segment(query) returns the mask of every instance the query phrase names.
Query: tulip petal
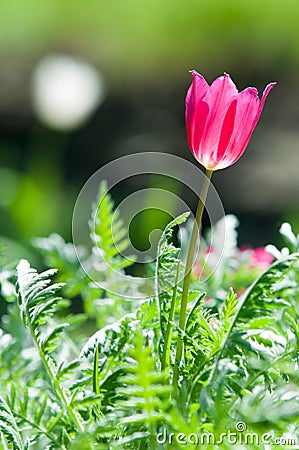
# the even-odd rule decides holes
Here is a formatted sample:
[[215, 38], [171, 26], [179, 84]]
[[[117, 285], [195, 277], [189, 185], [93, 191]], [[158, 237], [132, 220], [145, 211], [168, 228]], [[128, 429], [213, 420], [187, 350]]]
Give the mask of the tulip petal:
[[260, 102], [257, 89], [249, 87], [245, 89], [238, 94], [237, 99], [237, 105], [235, 119], [234, 129], [226, 149], [222, 154], [222, 157], [217, 168], [224, 168], [233, 164], [242, 154], [245, 150], [250, 138], [256, 124], [256, 118], [259, 110]]
[[229, 142], [230, 142], [235, 125], [235, 121], [237, 108], [237, 99], [234, 99], [230, 105], [227, 111], [223, 122], [219, 141], [217, 153], [216, 158], [217, 161], [221, 161], [227, 149]]
[[208, 84], [202, 75], [193, 70], [191, 72], [193, 76], [193, 81], [187, 93], [186, 100], [186, 123], [188, 139], [190, 147], [194, 149], [194, 139], [200, 140], [204, 125], [205, 121], [206, 115], [202, 116], [202, 111], [199, 112], [201, 101], [206, 94], [209, 88]]
[[256, 117], [254, 126], [255, 126], [259, 119], [265, 103], [266, 99], [268, 95], [272, 89], [276, 84], [276, 82], [271, 82], [273, 83], [268, 84], [264, 90], [262, 95], [262, 99], [261, 99], [259, 108], [258, 113]]
[[229, 107], [234, 99], [237, 98], [238, 90], [228, 74], [224, 74], [224, 76], [217, 78], [212, 84], [203, 100], [209, 105], [209, 115], [207, 119], [202, 141], [204, 142], [204, 146], [207, 152], [210, 154], [211, 160], [216, 161], [218, 145], [224, 120]]
[[208, 104], [204, 101], [200, 101], [195, 112], [193, 117], [194, 123], [194, 129], [193, 127], [194, 132], [192, 138], [192, 152], [196, 158], [201, 158], [200, 153], [201, 146], [200, 146], [202, 139], [205, 126], [207, 118], [209, 114], [209, 108]]
[[[269, 83], [264, 90], [261, 100], [259, 100], [258, 95], [258, 91], [254, 88], [248, 88], [238, 94], [240, 95], [245, 92], [249, 92], [251, 89], [253, 97], [255, 95], [259, 102], [259, 104], [254, 118], [252, 121], [252, 114], [254, 114], [255, 106], [253, 106], [252, 101], [248, 106], [249, 110], [247, 116], [243, 119], [245, 124], [242, 135], [238, 143], [236, 144], [239, 148], [239, 152], [234, 152], [234, 156], [229, 165], [234, 164], [242, 155], [245, 151], [254, 129], [260, 117], [267, 97], [269, 93], [276, 83]], [[251, 119], [252, 122], [250, 126]]]

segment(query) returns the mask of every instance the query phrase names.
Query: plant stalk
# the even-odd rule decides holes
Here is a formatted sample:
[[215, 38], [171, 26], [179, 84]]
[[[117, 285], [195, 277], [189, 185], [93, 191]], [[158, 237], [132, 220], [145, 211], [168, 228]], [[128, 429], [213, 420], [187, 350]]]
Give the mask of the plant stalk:
[[[189, 288], [194, 256], [202, 218], [210, 182], [213, 171], [208, 169], [206, 169], [204, 180], [201, 190], [191, 237], [188, 251], [183, 283], [183, 287], [180, 311], [179, 324], [179, 328], [185, 333], [188, 296]], [[176, 355], [174, 367], [173, 382], [173, 394], [177, 393], [179, 376], [179, 367], [182, 359], [183, 351], [183, 338], [179, 334], [177, 344]]]
[[172, 323], [174, 319], [175, 308], [177, 293], [177, 289], [179, 280], [180, 268], [180, 260], [178, 261], [176, 277], [175, 281], [175, 285], [173, 289], [173, 293], [171, 303], [168, 320], [167, 327], [165, 335], [164, 343], [163, 352], [162, 356], [161, 369], [163, 372], [169, 367], [170, 353], [171, 342], [172, 328]]
[[47, 358], [39, 342], [36, 334], [30, 321], [30, 317], [28, 307], [26, 311], [28, 319], [28, 325], [30, 332], [37, 347], [41, 358], [43, 362], [49, 376], [52, 382], [56, 392], [56, 394], [65, 408], [65, 410], [73, 422], [76, 427], [80, 432], [84, 431], [83, 425], [70, 404], [65, 394], [65, 393], [58, 380], [51, 368]]

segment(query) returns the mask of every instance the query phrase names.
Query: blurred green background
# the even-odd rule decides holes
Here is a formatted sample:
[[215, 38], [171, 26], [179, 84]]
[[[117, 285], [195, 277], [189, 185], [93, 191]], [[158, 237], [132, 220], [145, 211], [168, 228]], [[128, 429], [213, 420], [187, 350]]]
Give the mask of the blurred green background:
[[[220, 194], [226, 211], [237, 214], [241, 220], [240, 244], [262, 245], [277, 240], [276, 230], [282, 221], [291, 220], [298, 231], [299, 217], [298, 201], [299, 181], [298, 173], [299, 151], [299, 4], [298, 0], [188, 0], [184, 2], [177, 0], [149, 1], [125, 0], [75, 2], [66, 0], [35, 1], [1, 0], [0, 10], [0, 240], [4, 245], [7, 258], [34, 257], [29, 245], [31, 236], [45, 236], [54, 231], [62, 234], [65, 239], [70, 240], [72, 212], [76, 198], [84, 182], [102, 165], [122, 155], [145, 151], [159, 151], [172, 153], [193, 161], [188, 148], [184, 124], [184, 97], [191, 80], [189, 69], [197, 69], [210, 82], [225, 71], [231, 74], [239, 89], [254, 85], [261, 93], [267, 82], [278, 81], [277, 85], [268, 98], [262, 117], [246, 152], [235, 166], [215, 174], [214, 183]], [[55, 124], [45, 117], [36, 104], [36, 75], [41, 62], [53, 55], [64, 55], [69, 59], [89, 64], [98, 74], [98, 101], [90, 104], [90, 111], [75, 124], [64, 126], [58, 123], [64, 113], [64, 92], [59, 95]], [[76, 101], [87, 93], [75, 94], [73, 110], [77, 108]], [[58, 67], [58, 80], [64, 69]], [[188, 203], [195, 209], [195, 198]], [[43, 66], [46, 78], [49, 66]], [[47, 79], [41, 88], [47, 90]], [[157, 221], [162, 220], [158, 213]]]

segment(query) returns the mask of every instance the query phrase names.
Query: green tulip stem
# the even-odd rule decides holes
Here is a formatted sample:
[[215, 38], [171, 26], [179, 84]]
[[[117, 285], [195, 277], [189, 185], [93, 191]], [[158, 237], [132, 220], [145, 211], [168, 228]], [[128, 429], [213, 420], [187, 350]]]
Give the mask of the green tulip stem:
[[178, 337], [173, 377], [173, 394], [177, 393], [179, 376], [179, 369], [183, 354], [183, 335], [185, 331], [189, 287], [193, 263], [194, 255], [199, 234], [200, 227], [204, 209], [210, 182], [213, 171], [206, 168], [206, 172], [201, 190], [191, 237], [188, 252], [183, 281], [183, 287], [180, 310], [179, 327], [182, 332]]

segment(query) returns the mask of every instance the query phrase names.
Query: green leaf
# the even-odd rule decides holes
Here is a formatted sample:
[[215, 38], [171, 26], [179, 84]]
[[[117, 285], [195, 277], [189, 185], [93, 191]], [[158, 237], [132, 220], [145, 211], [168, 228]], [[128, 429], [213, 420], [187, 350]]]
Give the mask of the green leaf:
[[16, 421], [9, 407], [2, 397], [0, 397], [0, 424], [1, 438], [4, 448], [9, 448], [7, 444], [12, 443], [15, 450], [25, 450], [24, 447], [21, 436], [20, 431], [18, 428]]
[[[65, 325], [60, 325], [55, 323], [51, 331], [47, 333], [49, 327], [48, 326], [49, 319], [66, 303], [56, 295], [57, 291], [61, 288], [61, 284], [51, 284], [51, 278], [56, 272], [56, 270], [49, 270], [40, 274], [33, 268], [31, 268], [29, 263], [25, 260], [21, 260], [17, 267], [16, 275], [17, 277], [17, 284], [18, 302], [24, 324], [29, 330], [37, 349], [42, 362], [45, 368], [49, 378], [53, 384], [55, 396], [71, 422], [79, 431], [83, 430], [81, 419], [75, 410], [70, 406], [67, 390], [60, 385], [57, 375], [56, 362], [51, 354], [58, 344], [57, 339], [65, 329]], [[42, 327], [45, 334], [47, 332], [45, 339], [41, 332]], [[38, 313], [35, 309], [38, 308]], [[42, 308], [39, 306], [43, 304]]]
[[114, 209], [114, 203], [108, 191], [107, 184], [106, 182], [102, 182], [99, 188], [97, 199], [93, 206], [92, 215], [89, 222], [90, 230], [90, 235], [95, 248], [95, 255], [98, 255], [111, 269], [120, 270], [131, 265], [135, 259], [132, 255], [125, 258], [121, 255], [129, 246], [128, 232], [124, 226], [123, 222], [119, 215], [118, 211]]
[[294, 263], [298, 260], [298, 254], [294, 254], [271, 265], [246, 292], [239, 301], [238, 305], [234, 305], [234, 301], [223, 310], [222, 319], [227, 316], [229, 308], [234, 315], [227, 333], [210, 373], [207, 385], [202, 391], [202, 395], [205, 400], [202, 404], [212, 415], [227, 414], [238, 399], [241, 391], [252, 390], [262, 375], [271, 375], [270, 384], [274, 383], [277, 376], [279, 377], [275, 368], [279, 361], [298, 355], [298, 342], [296, 337], [292, 332], [288, 317], [287, 311], [292, 310], [290, 299], [296, 286], [292, 283], [291, 277]]
[[178, 274], [178, 266], [180, 249], [176, 247], [172, 242], [174, 227], [181, 224], [186, 221], [189, 213], [184, 213], [169, 223], [163, 232], [159, 242], [157, 251], [156, 272], [155, 276], [156, 282], [156, 296], [159, 306], [160, 326], [161, 332], [160, 351], [162, 356], [163, 354], [165, 336], [168, 341], [169, 328], [169, 319], [172, 307], [176, 304], [176, 300], [178, 289], [178, 284], [180, 280], [180, 268]]

